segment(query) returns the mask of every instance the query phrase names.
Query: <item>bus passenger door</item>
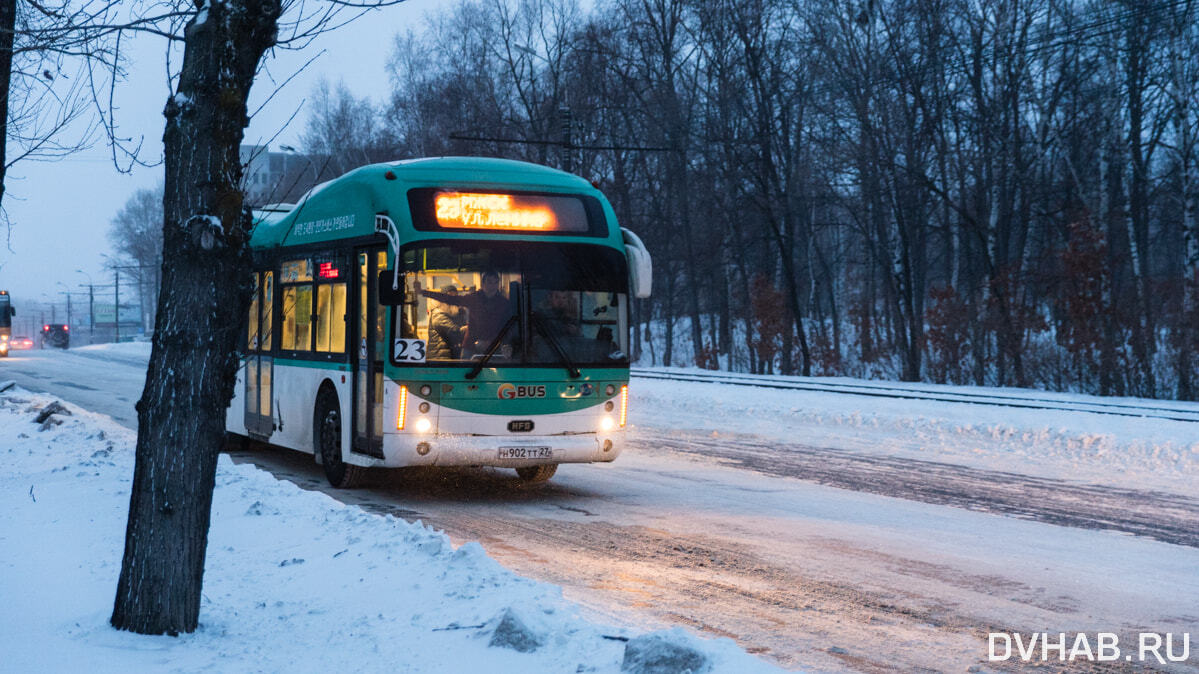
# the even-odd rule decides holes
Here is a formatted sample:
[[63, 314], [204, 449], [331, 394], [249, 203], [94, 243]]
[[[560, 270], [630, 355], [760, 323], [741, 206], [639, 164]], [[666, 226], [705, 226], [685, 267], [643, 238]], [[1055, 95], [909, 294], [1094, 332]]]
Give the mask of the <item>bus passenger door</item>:
[[266, 440], [273, 432], [272, 385], [273, 375], [272, 339], [273, 323], [273, 271], [254, 273], [254, 289], [251, 301], [248, 320], [249, 324], [245, 381], [245, 421], [247, 434]]
[[354, 416], [353, 451], [382, 458], [383, 386], [384, 330], [385, 310], [378, 304], [376, 279], [380, 270], [386, 268], [386, 253], [381, 247], [359, 250], [357, 258], [357, 283], [353, 358], [354, 378]]

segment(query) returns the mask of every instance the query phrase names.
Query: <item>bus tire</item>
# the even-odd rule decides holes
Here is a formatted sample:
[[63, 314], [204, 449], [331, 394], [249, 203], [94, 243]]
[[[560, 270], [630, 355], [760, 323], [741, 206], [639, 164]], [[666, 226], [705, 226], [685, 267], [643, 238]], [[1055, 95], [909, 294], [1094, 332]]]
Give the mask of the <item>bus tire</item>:
[[365, 475], [365, 468], [345, 463], [342, 456], [341, 440], [342, 430], [339, 404], [336, 394], [328, 389], [323, 389], [318, 396], [314, 417], [314, 444], [320, 456], [325, 475], [332, 486], [342, 489], [350, 489], [359, 485]]
[[515, 469], [518, 476], [522, 482], [527, 485], [531, 485], [542, 484], [548, 481], [556, 472], [559, 464], [544, 464], [542, 465], [519, 467]]
[[239, 451], [247, 451], [250, 447], [249, 442], [249, 438], [245, 436], [227, 431], [225, 435], [223, 451], [227, 453]]

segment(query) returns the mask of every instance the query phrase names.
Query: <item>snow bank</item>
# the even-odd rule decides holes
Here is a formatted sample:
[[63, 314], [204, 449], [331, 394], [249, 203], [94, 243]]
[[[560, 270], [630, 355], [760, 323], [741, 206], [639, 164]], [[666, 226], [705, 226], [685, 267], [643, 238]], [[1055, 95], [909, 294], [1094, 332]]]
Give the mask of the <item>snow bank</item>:
[[638, 635], [584, 621], [556, 587], [514, 576], [472, 542], [455, 549], [446, 536], [418, 523], [367, 513], [222, 457], [218, 468], [199, 631], [178, 637], [148, 637], [113, 630], [108, 624], [123, 547], [135, 435], [109, 419], [70, 406], [43, 430], [31, 420], [51, 399], [18, 390], [0, 394], [0, 669], [8, 671], [239, 671], [584, 672], [693, 671], [730, 672], [775, 671], [726, 640], [703, 640], [680, 630]]
[[126, 342], [97, 344], [79, 347], [71, 351], [82, 354], [93, 354], [97, 356], [123, 356], [131, 358], [140, 358], [143, 366], [148, 361], [152, 348], [152, 343], [148, 340], [142, 341], [132, 341]]
[[[669, 419], [673, 430], [751, 434], [779, 442], [779, 450], [796, 445], [823, 447], [940, 462], [1059, 479], [1192, 495], [1199, 491], [1199, 423], [1091, 414], [1072, 411], [1024, 409], [933, 401], [889, 399], [820, 392], [780, 390], [743, 386], [640, 379], [635, 377], [630, 388], [630, 422], [635, 428], [659, 426], [661, 418]], [[967, 389], [921, 384], [921, 389], [968, 390], [1013, 394], [1016, 389]], [[1106, 400], [1082, 395], [1060, 394], [1052, 396], [1064, 402]], [[829, 379], [834, 382], [862, 383], [851, 379]]]

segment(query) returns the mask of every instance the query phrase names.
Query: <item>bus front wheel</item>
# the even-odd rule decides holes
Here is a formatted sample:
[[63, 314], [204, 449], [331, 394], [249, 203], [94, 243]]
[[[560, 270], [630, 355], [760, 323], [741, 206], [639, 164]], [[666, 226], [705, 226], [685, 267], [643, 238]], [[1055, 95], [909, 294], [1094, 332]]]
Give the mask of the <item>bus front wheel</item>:
[[365, 473], [365, 468], [345, 463], [342, 456], [341, 445], [341, 425], [340, 410], [336, 394], [325, 389], [318, 397], [314, 422], [317, 449], [320, 455], [325, 474], [331, 485], [337, 488], [350, 489], [361, 483]]
[[556, 472], [559, 464], [545, 464], [541, 465], [520, 467], [515, 469], [518, 476], [524, 484], [531, 485], [546, 483]]

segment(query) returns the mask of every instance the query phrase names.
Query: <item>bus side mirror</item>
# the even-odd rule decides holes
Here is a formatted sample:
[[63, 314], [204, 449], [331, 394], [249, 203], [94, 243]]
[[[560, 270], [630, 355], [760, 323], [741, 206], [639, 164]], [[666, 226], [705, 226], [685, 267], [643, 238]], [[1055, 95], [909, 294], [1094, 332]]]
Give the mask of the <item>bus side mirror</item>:
[[405, 299], [404, 288], [404, 279], [402, 274], [396, 277], [391, 269], [380, 270], [377, 279], [377, 296], [379, 304], [387, 306], [397, 306], [403, 304]]
[[651, 296], [652, 290], [652, 260], [648, 251], [639, 237], [631, 231], [625, 228], [621, 228], [622, 236], [629, 267], [630, 283], [632, 293], [635, 298], [647, 298]]

